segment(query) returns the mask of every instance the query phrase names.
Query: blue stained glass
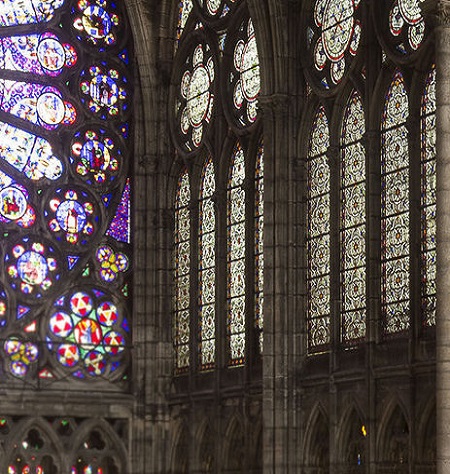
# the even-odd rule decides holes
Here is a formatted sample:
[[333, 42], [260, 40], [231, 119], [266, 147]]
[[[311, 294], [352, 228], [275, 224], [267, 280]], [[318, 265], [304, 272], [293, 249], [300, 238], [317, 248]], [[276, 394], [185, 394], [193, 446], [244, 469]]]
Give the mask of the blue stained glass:
[[131, 191], [130, 186], [130, 181], [128, 178], [123, 192], [122, 197], [117, 209], [116, 215], [111, 223], [110, 227], [107, 232], [107, 235], [111, 237], [120, 242], [130, 243], [130, 230], [131, 226], [130, 217], [130, 195]]

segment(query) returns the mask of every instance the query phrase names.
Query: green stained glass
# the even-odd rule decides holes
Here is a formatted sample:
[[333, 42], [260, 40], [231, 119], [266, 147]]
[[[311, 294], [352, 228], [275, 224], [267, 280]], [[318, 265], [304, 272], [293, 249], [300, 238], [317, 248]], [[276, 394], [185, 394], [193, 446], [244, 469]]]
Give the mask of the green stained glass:
[[202, 182], [199, 200], [199, 317], [198, 321], [199, 327], [199, 361], [201, 369], [208, 369], [214, 366], [216, 353], [215, 346], [216, 316], [215, 315], [215, 281], [216, 277], [215, 264], [215, 231], [216, 221], [214, 204], [212, 198], [215, 191], [215, 177], [213, 161], [210, 158], [205, 164], [202, 175]]
[[385, 333], [390, 334], [407, 330], [410, 324], [410, 279], [409, 275], [410, 267], [410, 258], [409, 254], [410, 240], [409, 231], [410, 225], [409, 208], [409, 168], [408, 135], [406, 123], [409, 113], [408, 99], [402, 76], [398, 71], [394, 76], [386, 97], [381, 126], [381, 170], [382, 186], [381, 205], [381, 238], [382, 280], [381, 284], [382, 300], [382, 307]]
[[189, 366], [190, 312], [190, 215], [189, 207], [190, 201], [190, 194], [189, 177], [187, 171], [183, 171], [179, 179], [175, 205], [175, 270], [174, 277], [175, 281], [176, 295], [174, 307], [175, 311], [174, 316], [174, 342], [176, 362], [176, 370], [181, 371]]
[[246, 242], [245, 237], [245, 190], [243, 186], [245, 178], [245, 156], [241, 145], [237, 144], [234, 150], [230, 165], [228, 186], [227, 213], [227, 229], [228, 249], [227, 253], [228, 283], [227, 287], [228, 311], [228, 331], [230, 356], [229, 361], [230, 365], [239, 365], [245, 363], [245, 274], [246, 270], [245, 259]]
[[359, 94], [355, 91], [351, 95], [348, 101], [341, 128], [340, 148], [341, 168], [341, 220], [340, 224], [341, 254], [340, 285], [342, 306], [341, 313], [341, 340], [346, 343], [364, 338], [366, 333], [366, 191], [365, 153], [361, 141], [365, 132], [365, 122], [363, 106]]
[[421, 290], [424, 324], [428, 326], [435, 325], [436, 319], [436, 90], [436, 71], [434, 65], [428, 75], [422, 98], [421, 117], [421, 221], [421, 229], [422, 237], [421, 242], [422, 264], [421, 268], [422, 284]]
[[308, 295], [308, 347], [310, 351], [323, 350], [330, 342], [329, 316], [330, 312], [330, 245], [329, 238], [330, 224], [330, 174], [328, 160], [325, 154], [329, 145], [329, 134], [328, 121], [324, 109], [321, 105], [316, 113], [311, 130], [307, 166], [308, 187], [307, 244], [308, 274], [307, 272]]

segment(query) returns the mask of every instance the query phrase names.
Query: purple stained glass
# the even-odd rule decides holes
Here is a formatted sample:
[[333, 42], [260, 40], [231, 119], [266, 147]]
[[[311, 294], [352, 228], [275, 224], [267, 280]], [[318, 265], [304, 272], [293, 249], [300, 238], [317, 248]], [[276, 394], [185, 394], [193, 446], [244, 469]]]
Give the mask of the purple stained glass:
[[130, 231], [131, 227], [130, 214], [130, 198], [131, 190], [130, 179], [127, 179], [120, 203], [118, 205], [116, 214], [107, 232], [107, 235], [120, 242], [130, 243]]

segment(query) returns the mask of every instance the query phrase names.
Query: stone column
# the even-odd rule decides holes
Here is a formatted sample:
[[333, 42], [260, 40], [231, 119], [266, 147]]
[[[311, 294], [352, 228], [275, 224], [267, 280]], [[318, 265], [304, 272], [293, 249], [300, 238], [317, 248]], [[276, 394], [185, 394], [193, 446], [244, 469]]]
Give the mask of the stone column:
[[450, 473], [450, 161], [450, 0], [427, 0], [422, 7], [425, 14], [429, 13], [438, 18], [438, 25], [436, 29], [436, 52], [437, 82], [436, 92], [437, 108], [437, 235], [437, 277], [436, 372], [437, 422], [437, 470], [439, 474]]

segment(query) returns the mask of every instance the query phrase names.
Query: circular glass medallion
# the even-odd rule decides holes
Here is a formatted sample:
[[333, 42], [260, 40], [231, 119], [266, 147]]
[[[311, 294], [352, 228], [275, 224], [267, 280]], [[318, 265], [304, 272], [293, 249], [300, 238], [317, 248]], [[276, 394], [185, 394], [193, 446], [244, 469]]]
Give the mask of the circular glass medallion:
[[77, 343], [84, 346], [97, 346], [102, 340], [102, 332], [98, 324], [94, 321], [90, 319], [84, 319], [75, 326], [74, 331], [74, 336]]
[[82, 205], [76, 201], [72, 200], [66, 200], [59, 205], [56, 211], [56, 218], [59, 224], [64, 231], [68, 233], [75, 234], [82, 231], [87, 219], [85, 211]]
[[64, 66], [66, 61], [66, 57], [64, 49], [60, 42], [53, 38], [46, 38], [39, 43], [37, 52], [37, 56], [40, 63], [44, 68], [50, 71], [58, 71]]
[[39, 116], [43, 122], [50, 125], [54, 125], [58, 124], [62, 122], [65, 116], [65, 105], [62, 99], [54, 93], [48, 92], [42, 94], [37, 101], [37, 109]]
[[111, 19], [108, 13], [97, 5], [88, 6], [83, 12], [82, 23], [84, 28], [87, 33], [94, 38], [100, 39], [108, 35], [111, 29]]
[[1, 208], [0, 213], [6, 218], [12, 220], [16, 220], [21, 218], [24, 214], [27, 208], [28, 203], [25, 194], [19, 189], [13, 186], [8, 187], [4, 188], [0, 191], [0, 202]]
[[43, 255], [34, 251], [27, 251], [22, 254], [17, 261], [17, 269], [19, 276], [24, 282], [34, 286], [35, 285], [40, 285], [46, 279], [48, 271], [47, 262]]

